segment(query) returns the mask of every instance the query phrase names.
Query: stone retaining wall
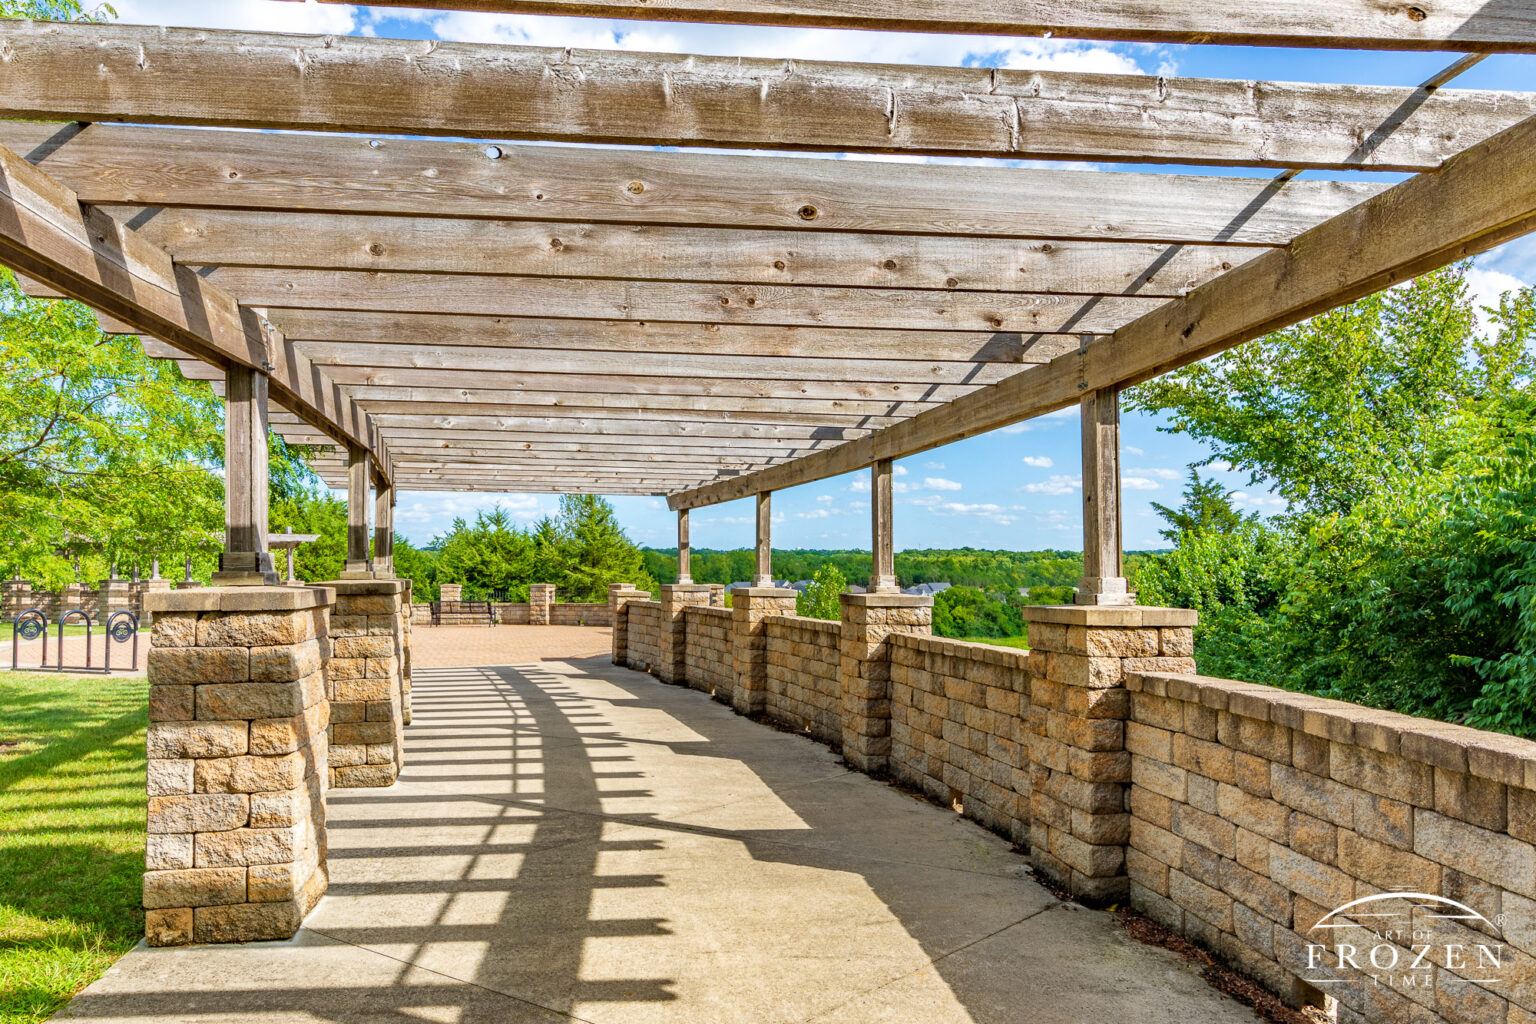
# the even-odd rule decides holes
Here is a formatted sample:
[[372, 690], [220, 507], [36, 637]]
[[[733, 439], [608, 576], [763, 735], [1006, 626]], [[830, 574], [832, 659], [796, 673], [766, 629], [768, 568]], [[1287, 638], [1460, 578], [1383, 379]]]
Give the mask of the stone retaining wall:
[[549, 606], [549, 623], [553, 625], [607, 627], [612, 625], [612, 611], [608, 604], [600, 603], [557, 602]]
[[965, 816], [1019, 843], [1029, 840], [1031, 786], [1027, 722], [1029, 677], [1026, 651], [936, 637], [905, 634], [892, 637], [890, 769], [897, 779], [921, 789], [938, 802], [957, 805]]
[[[1319, 1001], [1320, 988], [1338, 999], [1340, 1022], [1536, 1022], [1536, 753], [1536, 743], [1251, 684], [1187, 675], [1131, 673], [1125, 681], [1130, 698], [1124, 745], [1131, 755], [1130, 824], [1127, 864], [1132, 905], [1206, 946], [1290, 1000]], [[1324, 915], [1354, 899], [1402, 889], [1457, 900], [1503, 927], [1429, 919], [1432, 908], [1413, 911], [1414, 927], [1449, 932], [1461, 952], [1443, 955], [1436, 946], [1417, 970], [1404, 968], [1437, 932], [1387, 944], [1359, 929], [1313, 931]], [[1365, 971], [1339, 965], [1337, 942], [1352, 942]], [[1503, 942], [1503, 967], [1492, 970], [1478, 947]], [[1398, 956], [1399, 970], [1372, 970], [1371, 953], [1378, 966]]]
[[[611, 607], [605, 603], [556, 602], [548, 606], [548, 625], [607, 627], [612, 625], [613, 619]], [[498, 625], [529, 625], [532, 621], [530, 602], [494, 602], [492, 606]], [[487, 625], [484, 614], [470, 615], [444, 615], [443, 625]], [[431, 625], [430, 601], [413, 604], [410, 620], [417, 625]]]
[[660, 601], [645, 599], [629, 601], [625, 606], [628, 616], [628, 666], [649, 673], [660, 664], [661, 650], [662, 611]]
[[836, 749], [841, 748], [840, 638], [841, 622], [794, 616], [768, 616], [764, 621], [767, 637], [767, 692], [765, 712], [769, 718], [804, 732]]
[[733, 672], [732, 615], [729, 609], [707, 606], [691, 606], [686, 609], [685, 671], [687, 684], [706, 693], [714, 693], [717, 688], [729, 692]]

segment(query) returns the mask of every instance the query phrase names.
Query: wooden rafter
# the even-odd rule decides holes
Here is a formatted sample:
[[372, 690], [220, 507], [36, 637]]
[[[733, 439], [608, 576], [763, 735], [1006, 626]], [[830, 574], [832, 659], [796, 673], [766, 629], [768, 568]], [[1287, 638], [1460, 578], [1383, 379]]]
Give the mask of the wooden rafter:
[[1296, 0], [1281, 5], [1266, 0], [1227, 0], [1221, 3], [1190, 3], [1184, 0], [1000, 0], [983, 4], [962, 0], [675, 0], [374, 0], [381, 6], [650, 20], [995, 35], [1054, 36], [1070, 38], [1127, 41], [1377, 49], [1536, 52], [1536, 13], [1528, 5], [1485, 0], [1421, 0], [1412, 4], [1384, 4], [1368, 0]]
[[1536, 96], [1372, 86], [1232, 81], [974, 68], [939, 68], [562, 49], [366, 38], [12, 21], [0, 26], [7, 73], [0, 81], [0, 117], [631, 144], [918, 153], [970, 156], [1409, 170], [1432, 170], [1450, 155], [1536, 113]]
[[69, 126], [0, 122], [0, 143], [28, 155], [91, 203], [150, 207], [177, 206], [733, 228], [1274, 246], [1379, 192], [1387, 185], [1362, 181], [1273, 181], [1262, 179], [1080, 170], [922, 165], [808, 158], [505, 145], [492, 160], [483, 145], [445, 141], [211, 131], [101, 124]]

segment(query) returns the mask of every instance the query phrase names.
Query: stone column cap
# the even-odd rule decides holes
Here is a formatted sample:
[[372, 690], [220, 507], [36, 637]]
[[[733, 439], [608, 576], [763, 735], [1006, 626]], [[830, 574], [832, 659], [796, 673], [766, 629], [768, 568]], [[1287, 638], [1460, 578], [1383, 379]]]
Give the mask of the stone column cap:
[[845, 605], [872, 607], [931, 607], [934, 603], [933, 596], [896, 593], [870, 593], [856, 594], [844, 593], [839, 595], [840, 602]]
[[1198, 612], [1186, 609], [1136, 606], [1062, 605], [1026, 606], [1022, 611], [1024, 621], [1032, 623], [1072, 625], [1095, 627], [1192, 627], [1198, 623]]
[[[740, 587], [728, 592], [734, 597], [738, 596], [776, 598], [797, 597], [799, 592], [790, 588], [760, 587]], [[693, 587], [709, 589], [712, 585], [706, 584], [697, 584]]]
[[661, 593], [673, 593], [677, 592], [688, 593], [709, 593], [716, 585], [708, 584], [664, 584], [659, 587]]
[[403, 581], [395, 578], [349, 579], [345, 578], [333, 581], [325, 581], [314, 585], [333, 589], [338, 594], [349, 596], [394, 595], [402, 593], [408, 588]]
[[155, 591], [145, 594], [145, 610], [156, 613], [195, 612], [295, 611], [329, 606], [335, 603], [335, 590], [328, 587], [237, 586], [233, 587], [204, 587], [186, 590]]

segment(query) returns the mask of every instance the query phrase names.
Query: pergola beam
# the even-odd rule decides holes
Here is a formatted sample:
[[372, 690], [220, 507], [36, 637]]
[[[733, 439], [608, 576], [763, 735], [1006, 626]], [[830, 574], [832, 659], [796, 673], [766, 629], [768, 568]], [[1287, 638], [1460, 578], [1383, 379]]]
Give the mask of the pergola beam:
[[100, 124], [86, 126], [0, 122], [0, 143], [32, 156], [91, 203], [153, 207], [175, 206], [736, 228], [1231, 245], [1275, 246], [1387, 187], [1377, 182], [1289, 180], [1119, 172], [1108, 189], [1104, 171], [921, 165], [863, 161], [544, 146], [501, 146], [501, 158], [489, 159], [482, 145], [445, 141], [213, 131]]
[[890, 0], [852, 5], [840, 0], [463, 0], [375, 0], [381, 6], [648, 20], [994, 35], [1053, 36], [1120, 41], [1421, 50], [1536, 52], [1536, 12], [1521, 4], [1490, 3], [1485, 0], [1427, 0], [1415, 6], [1384, 5], [1367, 0], [1299, 0], [1283, 5], [1257, 0], [1195, 5], [1181, 0], [1125, 0], [1110, 5], [1095, 0], [1006, 0], [980, 5], [964, 0]]
[[1159, 244], [693, 227], [218, 209], [113, 207], [106, 210], [123, 221], [138, 218], [140, 235], [167, 249], [179, 262], [196, 265], [681, 281], [773, 285], [1177, 296], [1262, 251], [1254, 247], [1209, 245], [1174, 248]]
[[[1536, 113], [1534, 97], [1452, 91], [1431, 95], [1393, 87], [1209, 80], [977, 68], [914, 67], [189, 29], [13, 21], [0, 28], [8, 69], [0, 84], [0, 117], [513, 139], [653, 146], [678, 145], [784, 150], [893, 152], [990, 157], [1431, 170], [1452, 154]], [[1356, 128], [1383, 126], [1363, 144]], [[1411, 120], [1399, 117], [1406, 103], [1416, 109]]]
[[251, 306], [269, 308], [280, 320], [282, 308], [408, 313], [423, 309], [480, 316], [544, 318], [556, 310], [561, 317], [596, 321], [649, 321], [916, 330], [993, 331], [1016, 333], [1109, 333], [1164, 301], [1159, 297], [1046, 295], [1017, 292], [925, 291], [872, 288], [834, 288], [814, 286], [731, 285], [586, 279], [223, 267], [206, 275]]
[[17, 271], [216, 368], [220, 377], [230, 368], [245, 368], [264, 374], [272, 398], [331, 436], [368, 450], [380, 475], [388, 476], [387, 455], [378, 449], [369, 420], [327, 377], [288, 345], [279, 331], [224, 290], [173, 261], [164, 251], [137, 237], [129, 226], [86, 204], [64, 184], [0, 146], [0, 261]]
[[1536, 120], [1529, 120], [1459, 155], [1435, 175], [1419, 175], [1298, 237], [1290, 246], [1261, 256], [1151, 313], [1104, 339], [984, 390], [832, 450], [745, 477], [671, 495], [671, 508], [698, 507], [829, 477], [952, 442], [1077, 403], [1085, 392], [1134, 384], [1515, 238], [1536, 228]]

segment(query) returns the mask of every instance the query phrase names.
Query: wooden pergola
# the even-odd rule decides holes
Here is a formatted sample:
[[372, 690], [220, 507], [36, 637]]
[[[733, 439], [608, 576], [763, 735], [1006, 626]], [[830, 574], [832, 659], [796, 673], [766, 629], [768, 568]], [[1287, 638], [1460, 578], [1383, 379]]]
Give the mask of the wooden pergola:
[[[1225, 44], [1448, 51], [1445, 72], [1414, 88], [705, 57], [98, 25], [0, 21], [0, 117], [0, 181], [0, 255], [34, 294], [67, 296], [95, 307], [108, 331], [142, 335], [147, 351], [215, 381], [230, 404], [228, 582], [265, 574], [265, 427], [318, 450], [314, 468], [353, 499], [351, 571], [367, 572], [367, 492], [377, 486], [377, 558], [386, 567], [394, 490], [468, 489], [665, 495], [677, 511], [684, 582], [689, 509], [757, 495], [759, 576], [766, 576], [770, 493], [872, 466], [876, 586], [893, 587], [890, 461], [1071, 405], [1083, 408], [1086, 570], [1080, 601], [1121, 603], [1117, 391], [1536, 228], [1536, 94], [1446, 88], [1483, 54], [1536, 51], [1536, 4], [1528, 0], [1437, 0], [1398, 6], [1367, 0], [1222, 3], [908, 0], [651, 0], [633, 5], [572, 0], [400, 0], [409, 6], [648, 19]], [[1259, 177], [1004, 166], [1001, 160], [1271, 167]], [[807, 159], [790, 151], [993, 157], [997, 166]], [[1309, 169], [1399, 174], [1297, 178]]]

